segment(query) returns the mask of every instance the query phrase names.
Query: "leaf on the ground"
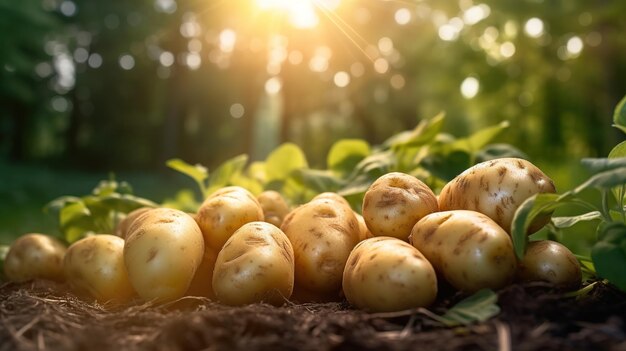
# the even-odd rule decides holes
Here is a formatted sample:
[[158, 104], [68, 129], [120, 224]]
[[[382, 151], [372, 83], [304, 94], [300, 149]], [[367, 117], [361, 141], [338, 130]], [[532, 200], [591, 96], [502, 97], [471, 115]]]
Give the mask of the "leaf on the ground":
[[476, 322], [483, 322], [495, 316], [500, 312], [500, 308], [497, 304], [498, 297], [496, 293], [489, 289], [483, 289], [464, 299], [452, 307], [437, 319], [440, 322], [449, 327], [472, 324]]
[[560, 229], [568, 228], [580, 222], [590, 221], [600, 219], [602, 218], [602, 214], [598, 211], [594, 211], [576, 216], [558, 217], [553, 217], [551, 220], [554, 226]]

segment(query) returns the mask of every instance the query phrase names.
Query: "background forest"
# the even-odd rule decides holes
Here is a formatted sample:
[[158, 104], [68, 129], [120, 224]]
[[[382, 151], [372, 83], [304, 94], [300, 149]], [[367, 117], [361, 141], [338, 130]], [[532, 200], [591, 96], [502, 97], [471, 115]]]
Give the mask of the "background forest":
[[159, 200], [174, 196], [176, 189], [189, 183], [164, 166], [165, 160], [175, 157], [212, 168], [237, 154], [248, 153], [252, 160], [261, 159], [282, 142], [289, 141], [301, 146], [312, 166], [323, 167], [329, 147], [339, 138], [362, 138], [374, 145], [445, 110], [445, 132], [458, 136], [507, 120], [511, 125], [497, 140], [515, 145], [554, 179], [562, 191], [584, 178], [577, 167], [579, 158], [604, 156], [624, 135], [610, 126], [613, 110], [626, 91], [626, 1], [526, 1], [243, 0], [140, 0], [131, 2], [71, 0], [0, 1], [0, 244], [26, 231], [44, 231], [55, 223], [40, 213], [46, 202], [62, 194], [84, 194], [111, 172], [134, 185], [137, 194]]

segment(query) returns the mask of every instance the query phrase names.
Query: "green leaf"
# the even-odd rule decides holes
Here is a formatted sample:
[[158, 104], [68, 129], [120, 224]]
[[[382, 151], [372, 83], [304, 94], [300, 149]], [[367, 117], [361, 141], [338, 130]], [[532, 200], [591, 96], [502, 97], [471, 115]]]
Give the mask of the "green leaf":
[[6, 245], [0, 245], [0, 282], [6, 281], [6, 277], [4, 275], [4, 263], [7, 255], [10, 248], [10, 246]]
[[537, 217], [551, 214], [561, 203], [562, 196], [557, 194], [547, 193], [540, 193], [542, 194], [537, 194], [525, 200], [517, 209], [512, 220], [511, 235], [516, 255], [519, 259], [523, 259], [528, 239], [527, 234], [529, 226]]
[[483, 289], [464, 299], [455, 305], [438, 318], [437, 320], [449, 327], [472, 324], [476, 322], [483, 322], [495, 316], [500, 313], [500, 308], [497, 304], [498, 297], [496, 293], [489, 289]]
[[59, 197], [45, 205], [44, 210], [45, 213], [49, 213], [53, 214], [58, 215], [62, 208], [69, 204], [73, 203], [82, 202], [82, 201], [79, 197], [71, 196], [63, 196]]
[[626, 274], [624, 274], [624, 267], [626, 267], [626, 253], [624, 249], [626, 245], [626, 225], [623, 223], [612, 223], [605, 226], [599, 235], [599, 241], [592, 247], [591, 255], [596, 271], [599, 276], [608, 280], [622, 290], [626, 292]]
[[596, 174], [580, 185], [571, 191], [571, 195], [576, 195], [587, 189], [591, 188], [606, 189], [610, 189], [616, 186], [626, 184], [626, 167], [621, 167], [601, 172]]
[[343, 139], [334, 143], [329, 152], [327, 158], [327, 165], [328, 169], [339, 174], [346, 175], [353, 171], [358, 163], [370, 154], [370, 146], [366, 141], [359, 139]]
[[621, 130], [626, 133], [626, 95], [617, 105], [614, 112], [613, 121], [614, 122], [613, 126]]
[[93, 189], [92, 193], [97, 196], [106, 196], [111, 194], [117, 192], [118, 186], [118, 182], [114, 180], [103, 180], [98, 183], [98, 185]]
[[581, 164], [589, 171], [594, 174], [615, 169], [620, 168], [626, 167], [626, 157], [612, 157], [607, 158], [585, 158], [581, 160]]
[[199, 164], [193, 165], [189, 164], [184, 161], [180, 159], [171, 159], [166, 161], [166, 165], [170, 168], [188, 176], [195, 180], [198, 183], [204, 184], [209, 175], [207, 168]]
[[84, 202], [71, 203], [62, 208], [59, 214], [60, 228], [67, 242], [72, 243], [80, 239], [90, 232], [93, 232], [96, 226], [91, 212]]
[[220, 188], [231, 184], [231, 179], [236, 175], [241, 173], [245, 166], [248, 160], [248, 155], [243, 154], [227, 160], [223, 163], [209, 175], [209, 188], [206, 194], [204, 194], [205, 197], [212, 192]]
[[423, 167], [435, 176], [446, 181], [450, 181], [463, 171], [471, 166], [471, 155], [465, 151], [459, 150], [455, 150], [444, 155], [440, 154], [429, 155], [423, 159], [420, 164]]
[[115, 211], [124, 213], [128, 213], [136, 209], [143, 207], [157, 207], [159, 205], [149, 200], [132, 195], [113, 193], [109, 195], [105, 196], [100, 199], [101, 204], [109, 211]]
[[498, 143], [488, 145], [481, 149], [476, 155], [475, 163], [479, 163], [499, 158], [515, 158], [528, 159], [528, 157], [525, 153], [520, 150], [509, 144]]
[[431, 119], [423, 120], [412, 130], [402, 132], [397, 134], [386, 140], [383, 144], [383, 148], [396, 148], [410, 146], [419, 146], [431, 143], [442, 129], [445, 116], [445, 112], [441, 112]]
[[296, 171], [294, 175], [307, 187], [318, 193], [327, 192], [337, 192], [342, 186], [345, 183], [333, 173], [329, 171], [324, 170], [303, 169]]
[[598, 211], [593, 211], [587, 213], [576, 216], [562, 217], [553, 217], [551, 220], [554, 226], [560, 229], [568, 228], [580, 222], [596, 220], [602, 218], [602, 214]]
[[504, 121], [494, 126], [484, 128], [477, 131], [468, 137], [456, 140], [446, 146], [451, 150], [462, 150], [471, 153], [477, 152], [488, 144], [505, 129], [510, 125], [508, 121]]
[[623, 158], [626, 157], [626, 141], [623, 141], [614, 147], [610, 152], [608, 156], [609, 159]]
[[292, 143], [284, 143], [269, 154], [266, 160], [265, 170], [266, 170], [267, 181], [269, 182], [277, 180], [286, 180], [293, 171], [299, 169], [308, 167], [305, 155], [301, 149], [296, 145]]

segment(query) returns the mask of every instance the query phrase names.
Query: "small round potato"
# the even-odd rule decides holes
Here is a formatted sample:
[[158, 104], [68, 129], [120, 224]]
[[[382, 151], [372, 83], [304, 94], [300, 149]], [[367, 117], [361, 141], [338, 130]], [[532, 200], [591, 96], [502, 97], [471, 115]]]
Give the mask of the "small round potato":
[[166, 302], [182, 297], [188, 289], [197, 269], [201, 264], [204, 253], [204, 243], [202, 234], [196, 222], [187, 214], [178, 210], [166, 208], [159, 208], [148, 211], [141, 215], [131, 224], [124, 248], [124, 258], [131, 284], [142, 299], [149, 301]]
[[469, 292], [476, 291], [485, 288], [500, 288], [511, 282], [515, 274], [517, 264], [510, 236], [505, 231], [486, 215], [473, 211], [458, 210], [433, 213], [421, 219], [414, 227], [409, 240], [431, 263], [437, 272], [456, 289]]
[[431, 189], [419, 179], [404, 173], [394, 172], [382, 176], [373, 183], [364, 195], [362, 214], [369, 229], [374, 236], [391, 236], [406, 241], [415, 223], [423, 217], [438, 210], [437, 200]]
[[518, 273], [518, 277], [523, 281], [543, 281], [567, 288], [576, 288], [581, 285], [582, 277], [581, 268], [578, 261], [570, 250], [560, 243], [548, 240], [543, 240], [539, 241], [534, 241], [529, 243], [523, 259], [519, 262]]
[[342, 281], [342, 276], [346, 261], [351, 251], [358, 242], [359, 234], [359, 228], [357, 220], [352, 209], [340, 201], [329, 198], [317, 198], [295, 209], [287, 215], [281, 228], [289, 239], [293, 246], [295, 258], [295, 290], [294, 295], [300, 302], [338, 300]]
[[19, 237], [11, 246], [4, 261], [4, 273], [9, 280], [20, 282], [35, 279], [45, 279], [57, 281], [64, 281], [63, 268], [63, 259], [67, 248], [58, 240], [47, 235], [35, 233], [30, 233]]
[[276, 305], [281, 305], [292, 295], [294, 283], [294, 254], [292, 246], [285, 234], [277, 227], [268, 222], [249, 222], [237, 230], [228, 240], [218, 255], [213, 276], [213, 288], [219, 301], [229, 305], [242, 305], [260, 302], [264, 302]]
[[133, 221], [137, 218], [142, 214], [151, 209], [152, 208], [146, 207], [142, 207], [128, 213], [117, 225], [114, 232], [115, 235], [125, 239], [129, 228]]
[[326, 199], [327, 199], [339, 202], [346, 206], [350, 207], [350, 205], [348, 201], [342, 196], [336, 193], [332, 192], [324, 192], [315, 196], [311, 201], [315, 200]]
[[284, 218], [289, 212], [289, 208], [284, 198], [281, 194], [276, 191], [268, 190], [261, 193], [256, 197], [263, 211], [265, 221], [274, 225], [280, 227]]
[[101, 234], [87, 237], [75, 242], [68, 249], [64, 261], [64, 270], [67, 281], [74, 291], [81, 295], [88, 295], [101, 302], [108, 302], [123, 303], [127, 302], [135, 296], [134, 290], [130, 283], [123, 256], [124, 240], [116, 235]]
[[428, 306], [437, 298], [437, 281], [436, 274], [432, 266], [416, 248], [405, 242], [396, 238], [388, 237], [374, 237], [361, 242], [354, 248], [349, 257], [343, 275], [343, 290], [348, 301], [353, 305], [361, 309], [374, 312], [389, 312]]
[[355, 215], [357, 219], [359, 226], [359, 242], [369, 238], [375, 237], [374, 236], [371, 232], [367, 226], [363, 217], [363, 216], [355, 212]]
[[214, 250], [207, 246], [205, 249], [204, 255], [201, 263], [197, 270], [186, 294], [189, 296], [199, 296], [214, 299], [215, 297], [212, 286], [212, 279], [217, 258], [218, 253]]
[[207, 198], [200, 207], [196, 216], [196, 220], [202, 231], [206, 245], [210, 246], [214, 250], [219, 251], [231, 235], [244, 224], [255, 221], [264, 221], [263, 210], [255, 197], [248, 191], [241, 187], [235, 186], [231, 186], [220, 189]]
[[[537, 193], [552, 193], [556, 191], [553, 182], [538, 168], [531, 163], [523, 159], [513, 158], [501, 158], [480, 163], [466, 170], [444, 186], [439, 197], [439, 206], [441, 211], [454, 210], [471, 210], [480, 212], [488, 216], [501, 226], [506, 232], [510, 233], [512, 220], [516, 210], [526, 199]], [[528, 234], [532, 233], [540, 229], [549, 221], [550, 216], [539, 218], [529, 226]]]

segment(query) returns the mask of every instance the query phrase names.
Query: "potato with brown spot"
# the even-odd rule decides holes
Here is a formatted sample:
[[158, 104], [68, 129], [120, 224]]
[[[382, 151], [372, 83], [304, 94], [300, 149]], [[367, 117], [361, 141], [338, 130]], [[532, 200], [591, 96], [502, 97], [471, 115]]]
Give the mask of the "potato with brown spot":
[[263, 211], [264, 219], [265, 221], [274, 225], [278, 227], [282, 224], [284, 218], [289, 212], [289, 207], [285, 199], [278, 191], [268, 190], [261, 193], [256, 197]]
[[277, 305], [283, 305], [293, 292], [294, 280], [294, 251], [286, 235], [277, 227], [269, 223], [260, 221], [245, 224], [232, 235], [218, 254], [212, 280], [213, 289], [218, 300], [226, 304], [235, 306], [261, 302]]
[[4, 264], [4, 272], [7, 278], [11, 281], [21, 282], [33, 279], [46, 279], [56, 281], [64, 281], [63, 266], [63, 259], [67, 248], [58, 240], [54, 238], [43, 234], [35, 233], [30, 233], [21, 236], [12, 243], [6, 256]]
[[410, 237], [410, 241], [431, 263], [437, 272], [456, 289], [469, 292], [476, 291], [485, 288], [498, 289], [511, 282], [514, 277], [517, 264], [510, 236], [505, 231], [486, 215], [474, 211], [456, 210], [433, 213], [423, 218], [415, 224]]
[[575, 289], [580, 286], [582, 280], [582, 276], [580, 264], [572, 252], [566, 247], [560, 243], [548, 240], [530, 242], [527, 247], [524, 257], [519, 263], [518, 272], [519, 279], [523, 281], [545, 281], [562, 287]]
[[362, 241], [354, 248], [349, 257], [343, 275], [343, 290], [348, 301], [357, 308], [373, 312], [389, 312], [428, 306], [433, 303], [436, 298], [438, 288], [436, 274], [431, 264], [416, 248], [405, 242], [396, 238], [388, 237], [377, 237]]
[[347, 204], [339, 200], [326, 197], [321, 197], [313, 200], [293, 210], [287, 217], [281, 228], [293, 245], [295, 258], [295, 287], [294, 298], [301, 302], [338, 300], [345, 263], [351, 251], [359, 239], [359, 226], [353, 211]]
[[218, 190], [207, 198], [200, 207], [196, 216], [196, 220], [202, 231], [206, 245], [217, 251], [221, 250], [222, 246], [235, 231], [245, 224], [251, 222], [264, 220], [263, 209], [255, 197], [247, 190], [241, 187], [235, 186], [230, 186]]
[[75, 242], [68, 249], [64, 261], [64, 270], [67, 281], [71, 287], [77, 294], [94, 298], [101, 303], [105, 302], [124, 303], [132, 299], [136, 294], [130, 282], [127, 270], [124, 263], [124, 239], [114, 235], [101, 234], [87, 237]]
[[125, 239], [128, 231], [134, 220], [144, 213], [152, 209], [148, 207], [142, 207], [128, 213], [117, 225], [114, 232], [115, 235]]
[[193, 278], [203, 259], [204, 249], [204, 242], [202, 234], [196, 222], [187, 214], [179, 210], [163, 208], [149, 210], [137, 218], [130, 227], [124, 248], [124, 259], [131, 283], [141, 298], [147, 301], [165, 302], [174, 300], [183, 296], [188, 289]]
[[[516, 210], [527, 198], [539, 193], [552, 193], [556, 192], [554, 184], [541, 170], [528, 161], [516, 158], [501, 158], [480, 163], [468, 169], [444, 186], [439, 196], [439, 207], [441, 211], [454, 210], [471, 210], [480, 212], [488, 216], [501, 226], [506, 232], [510, 233], [512, 220]], [[536, 219], [529, 228], [528, 233], [532, 233], [542, 228], [550, 220], [549, 216]]]
[[437, 200], [431, 189], [419, 179], [404, 173], [394, 172], [382, 176], [373, 183], [365, 194], [362, 209], [362, 213], [368, 228], [374, 236], [390, 236], [406, 241], [415, 223], [423, 217], [438, 210]]

